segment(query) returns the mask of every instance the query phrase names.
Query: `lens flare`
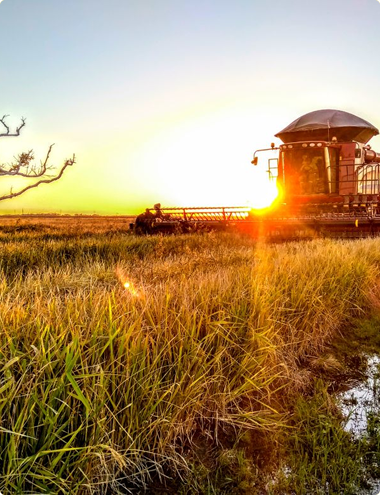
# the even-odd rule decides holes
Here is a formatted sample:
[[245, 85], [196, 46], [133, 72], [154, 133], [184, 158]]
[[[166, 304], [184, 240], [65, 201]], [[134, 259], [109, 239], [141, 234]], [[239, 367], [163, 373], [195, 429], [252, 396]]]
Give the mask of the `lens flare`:
[[123, 286], [131, 295], [135, 297], [139, 297], [139, 293], [138, 292], [134, 287], [132, 283], [128, 281], [125, 281], [123, 284]]
[[126, 273], [119, 267], [117, 267], [116, 271], [116, 275], [122, 285], [131, 296], [136, 297], [140, 297], [140, 293], [139, 292], [135, 287], [132, 281], [128, 279], [128, 277]]

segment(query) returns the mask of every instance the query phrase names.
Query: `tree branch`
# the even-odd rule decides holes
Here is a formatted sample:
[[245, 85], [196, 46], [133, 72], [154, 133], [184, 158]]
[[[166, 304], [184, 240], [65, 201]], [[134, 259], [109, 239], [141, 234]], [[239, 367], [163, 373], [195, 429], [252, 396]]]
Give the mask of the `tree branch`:
[[[29, 185], [22, 189], [16, 192], [11, 192], [6, 195], [0, 196], [0, 201], [10, 199], [21, 195], [30, 189], [35, 188], [42, 184], [47, 184], [59, 180], [62, 176], [65, 170], [68, 166], [72, 166], [75, 162], [75, 155], [70, 159], [66, 160], [60, 171], [57, 176], [52, 178], [46, 179], [41, 180]], [[46, 166], [47, 160], [49, 156], [50, 151], [53, 145], [52, 144], [49, 150], [48, 149], [47, 157], [44, 163], [45, 169], [46, 171]], [[19, 175], [21, 174], [16, 174]], [[32, 176], [27, 176], [30, 177]]]
[[34, 158], [33, 150], [19, 154], [18, 157], [15, 157], [15, 162], [8, 164], [0, 164], [0, 176], [17, 176], [29, 178], [35, 178], [43, 176], [47, 171], [49, 167], [47, 166], [49, 158], [52, 148], [54, 145], [53, 143], [49, 148], [46, 156], [44, 162], [40, 162], [40, 166], [38, 169], [32, 162]]
[[16, 137], [20, 135], [20, 134], [21, 129], [25, 126], [25, 122], [26, 120], [23, 116], [21, 119], [21, 124], [16, 129], [15, 133], [10, 133], [10, 129], [5, 122], [5, 120], [8, 116], [9, 115], [4, 115], [0, 120], [0, 121], [6, 129], [6, 132], [0, 134], [0, 137]]
[[[46, 172], [54, 167], [48, 165], [50, 155], [54, 144], [51, 144], [48, 150], [44, 161], [41, 161], [39, 166], [33, 163], [34, 157], [33, 149], [20, 154], [14, 158], [14, 162], [6, 164], [0, 164], [0, 177], [5, 176], [14, 176], [26, 178], [39, 178], [45, 176], [46, 178], [33, 183], [16, 192], [11, 188], [10, 193], [0, 197], [0, 201], [10, 199], [21, 195], [30, 189], [59, 180], [67, 167], [75, 164], [75, 155], [70, 159], [66, 160], [56, 176], [51, 177]], [[18, 137], [22, 128], [26, 125], [24, 116], [21, 119], [21, 123], [12, 134], [9, 127], [6, 123], [6, 118], [9, 116], [4, 114], [0, 121], [7, 132], [0, 133], [0, 137]]]

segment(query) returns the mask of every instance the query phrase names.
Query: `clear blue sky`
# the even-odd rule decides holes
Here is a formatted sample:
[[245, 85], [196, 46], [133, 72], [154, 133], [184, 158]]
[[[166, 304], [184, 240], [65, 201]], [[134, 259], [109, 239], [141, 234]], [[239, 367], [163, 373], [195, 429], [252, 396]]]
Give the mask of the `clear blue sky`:
[[[33, 148], [40, 158], [50, 144], [55, 142], [54, 163], [58, 165], [75, 151], [78, 161], [59, 182], [34, 190], [19, 198], [1, 204], [2, 211], [44, 211], [114, 213], [135, 213], [156, 202], [166, 205], [244, 205], [251, 195], [259, 194], [263, 179], [250, 163], [254, 149], [269, 146], [275, 134], [300, 115], [320, 108], [336, 108], [359, 115], [379, 128], [379, 28], [380, 6], [377, 0], [270, 1], [180, 0], [3, 0], [0, 4], [0, 31], [2, 35], [0, 58], [0, 114], [10, 114], [9, 123], [16, 127], [21, 116], [27, 116], [27, 125], [21, 138], [0, 140], [0, 160], [5, 161], [21, 150]], [[370, 145], [379, 150], [379, 138], [373, 138]]]

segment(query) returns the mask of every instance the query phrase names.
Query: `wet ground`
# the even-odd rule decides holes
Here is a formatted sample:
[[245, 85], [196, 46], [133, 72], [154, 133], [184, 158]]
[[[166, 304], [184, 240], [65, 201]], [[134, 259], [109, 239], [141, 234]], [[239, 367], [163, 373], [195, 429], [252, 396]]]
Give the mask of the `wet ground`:
[[380, 376], [379, 372], [380, 364], [380, 357], [375, 355], [367, 357], [367, 364], [366, 377], [365, 381], [357, 381], [350, 389], [345, 392], [341, 393], [339, 397], [342, 411], [346, 418], [345, 429], [354, 433], [359, 436], [365, 434], [367, 430], [367, 419], [368, 413], [373, 412], [378, 413], [380, 406]]
[[[351, 432], [358, 438], [368, 437], [371, 433], [371, 417], [379, 418], [380, 408], [380, 357], [376, 355], [367, 356], [367, 365], [365, 373], [365, 379], [356, 381], [352, 384], [349, 389], [339, 394], [340, 406], [345, 419], [345, 429]], [[380, 482], [375, 480], [371, 480], [371, 489], [362, 491], [361, 490], [360, 495], [378, 495], [380, 492]]]

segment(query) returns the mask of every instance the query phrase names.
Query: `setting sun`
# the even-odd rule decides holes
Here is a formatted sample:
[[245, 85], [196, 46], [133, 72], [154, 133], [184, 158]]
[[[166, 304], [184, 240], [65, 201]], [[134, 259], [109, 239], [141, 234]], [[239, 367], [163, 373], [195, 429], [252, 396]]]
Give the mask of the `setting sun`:
[[249, 205], [254, 209], [261, 209], [269, 207], [272, 203], [278, 196], [278, 190], [276, 185], [274, 181], [266, 180], [263, 184], [256, 187], [254, 191], [254, 195], [253, 199], [249, 201]]

